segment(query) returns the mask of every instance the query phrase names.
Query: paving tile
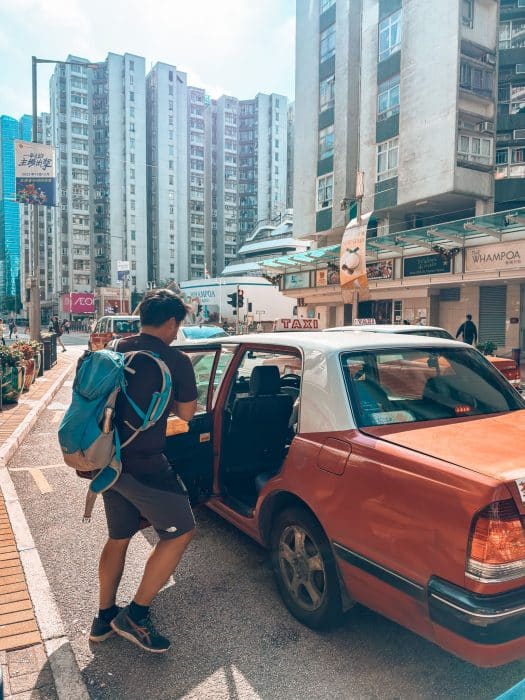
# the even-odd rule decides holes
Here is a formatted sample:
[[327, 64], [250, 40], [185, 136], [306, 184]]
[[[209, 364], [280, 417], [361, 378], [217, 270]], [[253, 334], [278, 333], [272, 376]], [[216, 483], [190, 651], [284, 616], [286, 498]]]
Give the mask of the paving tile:
[[0, 563], [0, 581], [7, 576], [9, 576], [18, 573], [22, 573], [22, 569], [21, 565], [19, 561], [7, 561]]
[[37, 631], [36, 620], [30, 620], [21, 622], [17, 622], [0, 626], [0, 639], [4, 639], [4, 638], [22, 635], [32, 632]]
[[19, 573], [21, 574], [16, 574], [3, 577], [4, 576], [0, 576], [0, 594], [2, 591], [2, 586], [11, 584], [12, 583], [18, 583], [23, 582], [25, 585], [25, 580], [23, 574]]
[[34, 619], [34, 615], [32, 607], [31, 608], [22, 610], [14, 611], [8, 613], [4, 613], [1, 609], [0, 612], [0, 633], [3, 627], [14, 623], [18, 623], [30, 621]]
[[4, 595], [9, 594], [16, 593], [14, 592], [24, 591], [27, 596], [27, 588], [25, 580], [23, 581], [19, 581], [12, 583], [4, 585], [0, 585], [0, 601]]
[[22, 650], [29, 645], [38, 644], [41, 640], [40, 633], [36, 631], [32, 631], [27, 633], [15, 635], [8, 637], [0, 638], [0, 650], [16, 650], [20, 649]]
[[3, 603], [0, 600], [0, 615], [5, 615], [14, 612], [24, 610], [32, 610], [32, 604], [29, 598], [27, 597], [21, 599]]
[[2, 567], [4, 562], [5, 563], [11, 561], [18, 561], [19, 559], [19, 555], [15, 547], [11, 552], [0, 552], [0, 567]]
[[50, 668], [48, 666], [37, 673], [28, 673], [10, 678], [10, 693], [16, 697], [16, 694], [47, 686], [53, 683], [53, 680]]

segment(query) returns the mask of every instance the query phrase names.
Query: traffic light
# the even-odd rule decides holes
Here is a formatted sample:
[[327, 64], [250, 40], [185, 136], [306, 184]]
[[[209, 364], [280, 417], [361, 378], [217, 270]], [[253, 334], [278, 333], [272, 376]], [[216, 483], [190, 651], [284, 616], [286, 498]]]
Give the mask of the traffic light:
[[238, 308], [242, 308], [244, 304], [244, 291], [241, 289], [239, 289], [238, 294]]
[[228, 304], [234, 308], [235, 309], [237, 309], [237, 305], [238, 301], [236, 291], [232, 293], [227, 295], [228, 297]]

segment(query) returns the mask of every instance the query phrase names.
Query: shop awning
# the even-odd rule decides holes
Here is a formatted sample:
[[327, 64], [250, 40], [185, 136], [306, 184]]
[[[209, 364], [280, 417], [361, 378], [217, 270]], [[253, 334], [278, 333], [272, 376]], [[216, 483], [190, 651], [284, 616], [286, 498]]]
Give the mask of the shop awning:
[[[483, 244], [501, 240], [510, 233], [525, 232], [525, 207], [502, 212], [448, 222], [436, 225], [407, 230], [367, 239], [367, 258], [372, 261], [382, 257], [398, 257], [405, 255], [438, 252], [464, 246], [467, 242]], [[259, 261], [261, 268], [276, 274], [312, 269], [331, 263], [338, 263], [340, 250], [340, 245], [332, 245], [305, 252]]]

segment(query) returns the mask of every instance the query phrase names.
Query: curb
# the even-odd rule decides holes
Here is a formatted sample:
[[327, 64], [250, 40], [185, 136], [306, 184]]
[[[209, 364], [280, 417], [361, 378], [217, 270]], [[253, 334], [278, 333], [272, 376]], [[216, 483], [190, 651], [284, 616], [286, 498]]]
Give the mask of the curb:
[[83, 680], [70, 643], [66, 634], [55, 599], [20, 503], [11, 477], [6, 467], [21, 443], [74, 368], [74, 364], [65, 369], [54, 382], [36, 406], [27, 415], [11, 436], [0, 449], [0, 484], [25, 575], [27, 585], [44, 646], [45, 647], [59, 700], [89, 700], [89, 695]]

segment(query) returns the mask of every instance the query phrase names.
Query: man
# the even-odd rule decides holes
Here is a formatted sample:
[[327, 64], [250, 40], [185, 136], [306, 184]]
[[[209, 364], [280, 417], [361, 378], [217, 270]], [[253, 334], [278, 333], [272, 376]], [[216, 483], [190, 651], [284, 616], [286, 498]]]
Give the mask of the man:
[[464, 342], [473, 345], [477, 341], [478, 335], [476, 326], [472, 320], [472, 315], [467, 313], [466, 320], [460, 326], [456, 334], [456, 339], [461, 335]]
[[61, 339], [61, 336], [63, 332], [59, 322], [58, 316], [53, 316], [51, 324], [53, 332], [57, 335], [57, 343], [62, 347], [62, 352], [67, 351]]
[[[122, 473], [115, 485], [103, 494], [109, 537], [103, 549], [99, 563], [100, 609], [92, 624], [90, 640], [96, 642], [106, 640], [113, 631], [149, 652], [160, 653], [169, 650], [170, 642], [156, 630], [149, 614], [150, 604], [173, 573], [193, 535], [195, 523], [185, 487], [164, 456], [167, 421], [170, 410], [187, 422], [193, 417], [196, 407], [197, 389], [193, 368], [188, 356], [170, 347], [188, 310], [180, 297], [168, 289], [150, 292], [140, 304], [141, 334], [116, 341], [115, 346], [120, 353], [141, 350], [154, 352], [166, 363], [172, 374], [173, 402], [154, 426], [139, 434], [121, 453]], [[155, 529], [160, 538], [150, 555], [140, 584], [130, 605], [122, 609], [116, 605], [116, 595], [123, 571], [129, 542], [141, 527], [141, 517], [147, 519]], [[153, 393], [159, 390], [161, 380], [158, 368], [149, 358], [139, 356], [131, 362], [135, 373], [129, 376], [127, 391], [132, 400], [144, 411], [149, 407]], [[128, 424], [137, 425], [138, 416], [125, 396], [121, 395], [115, 408], [115, 423], [121, 442], [125, 442], [132, 432]]]

